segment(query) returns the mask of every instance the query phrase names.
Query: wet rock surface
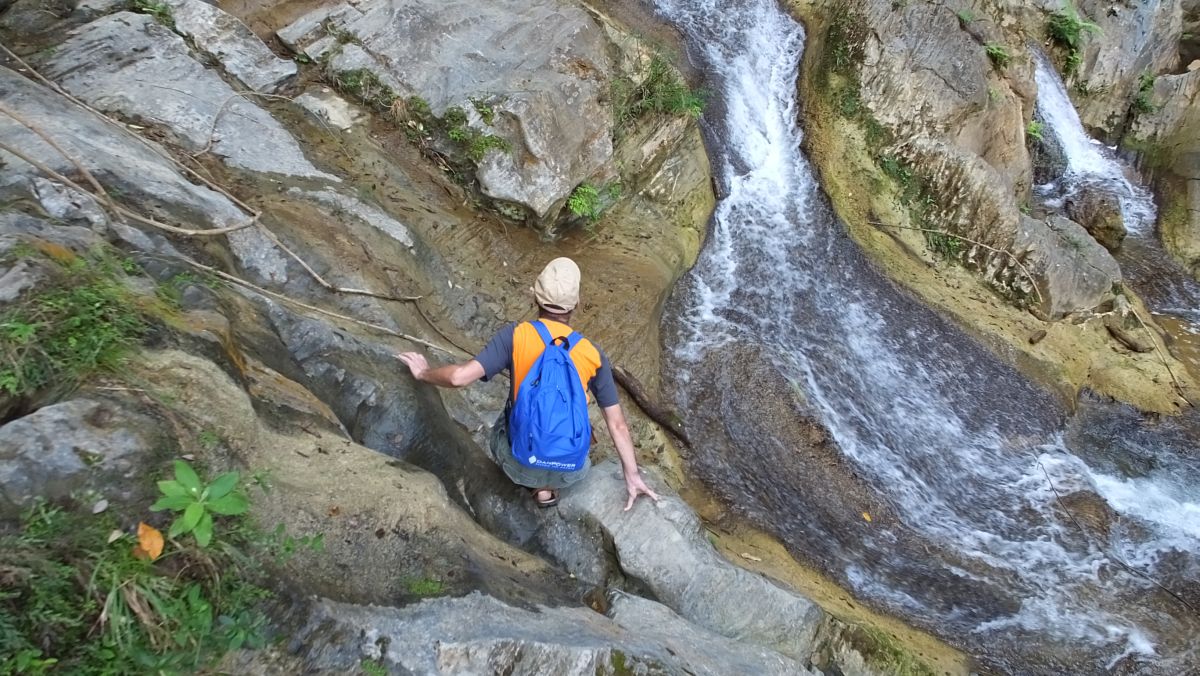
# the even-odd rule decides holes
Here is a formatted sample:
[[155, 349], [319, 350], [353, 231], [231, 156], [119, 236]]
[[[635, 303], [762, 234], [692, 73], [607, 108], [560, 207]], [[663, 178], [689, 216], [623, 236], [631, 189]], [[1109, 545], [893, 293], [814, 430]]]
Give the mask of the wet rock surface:
[[691, 626], [659, 604], [618, 594], [613, 597], [608, 617], [583, 608], [512, 607], [475, 593], [464, 597], [428, 600], [401, 610], [318, 602], [313, 605], [307, 626], [297, 634], [298, 649], [309, 656], [308, 663], [323, 670], [348, 670], [367, 657], [412, 673], [614, 674], [625, 673], [668, 673], [725, 674], [730, 673], [809, 674], [808, 669], [776, 653], [747, 647]]
[[1042, 296], [1041, 308], [1050, 318], [1060, 318], [1076, 310], [1095, 308], [1112, 299], [1114, 285], [1121, 281], [1121, 271], [1117, 262], [1081, 225], [1065, 218], [1054, 216], [1042, 221], [1023, 216], [1013, 245], [1014, 251], [1025, 256], [1025, 266], [1038, 280]]
[[1094, 239], [1110, 251], [1118, 250], [1127, 233], [1119, 202], [1116, 196], [1102, 185], [1085, 185], [1075, 187], [1073, 194], [1066, 199], [1066, 211], [1070, 219], [1081, 225]]

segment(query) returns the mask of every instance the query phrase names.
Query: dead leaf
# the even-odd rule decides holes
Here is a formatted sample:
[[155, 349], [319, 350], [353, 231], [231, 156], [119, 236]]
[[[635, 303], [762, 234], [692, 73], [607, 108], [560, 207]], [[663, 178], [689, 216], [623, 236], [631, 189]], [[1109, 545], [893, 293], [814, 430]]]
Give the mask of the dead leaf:
[[110, 544], [123, 536], [125, 534], [120, 530], [113, 530], [109, 535], [107, 539], [107, 543]]
[[872, 518], [868, 512], [863, 512], [862, 515], [863, 519], [868, 522], [872, 522]]
[[340, 507], [336, 505], [333, 506], [328, 509], [328, 515], [332, 517], [340, 515]]
[[745, 552], [741, 552], [740, 556], [745, 559], [754, 562], [761, 562], [762, 558]]
[[180, 456], [182, 459], [190, 461], [194, 461], [195, 460], [195, 456], [196, 455], [188, 453], [190, 454], [184, 454]]
[[133, 551], [135, 557], [143, 559], [154, 560], [161, 556], [164, 545], [163, 537], [160, 531], [144, 522], [140, 522], [138, 526], [138, 542]]
[[103, 512], [109, 507], [109, 502], [105, 499], [101, 499], [92, 506], [92, 514], [98, 514]]

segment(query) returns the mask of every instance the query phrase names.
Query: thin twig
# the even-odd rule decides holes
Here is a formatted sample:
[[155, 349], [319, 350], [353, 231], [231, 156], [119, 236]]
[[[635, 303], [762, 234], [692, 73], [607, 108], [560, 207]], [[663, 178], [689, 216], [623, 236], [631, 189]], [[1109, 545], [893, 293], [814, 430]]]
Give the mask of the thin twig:
[[942, 230], [937, 229], [895, 225], [872, 221], [868, 221], [869, 224], [883, 227], [910, 230], [938, 234], [967, 242], [976, 245], [993, 252], [1008, 255], [1027, 277], [1031, 283], [1034, 291], [1038, 298], [1039, 303], [1045, 303], [1034, 276], [1015, 254], [1004, 249], [1000, 249], [975, 240]]
[[[224, 235], [253, 225], [252, 221], [228, 227], [208, 230], [194, 230], [181, 228], [163, 223], [150, 218], [139, 215], [119, 205], [112, 204], [113, 209], [118, 216], [123, 216], [150, 226], [170, 232], [188, 236], [213, 236]], [[13, 155], [29, 164], [53, 179], [82, 194], [91, 195], [99, 200], [100, 198], [68, 178], [50, 168], [44, 164], [26, 155], [20, 151], [0, 141], [0, 149]]]
[[102, 185], [80, 160], [74, 157], [51, 136], [35, 125], [27, 121], [23, 117], [4, 105], [0, 103], [0, 112], [9, 117], [35, 134], [65, 158], [69, 160], [93, 187], [101, 201], [115, 210], [115, 206], [107, 192]]
[[417, 337], [409, 335], [381, 325], [371, 323], [305, 303], [285, 295], [265, 289], [239, 277], [186, 258], [180, 258], [187, 264], [220, 278], [258, 293], [307, 310], [352, 323], [434, 349], [453, 356], [464, 354], [471, 356], [463, 350], [452, 350]]
[[1192, 407], [1196, 408], [1196, 404], [1189, 399], [1182, 385], [1158, 345], [1155, 334], [1141, 317], [1135, 308], [1130, 307], [1130, 311], [1137, 320], [1141, 326], [1150, 336], [1150, 340], [1156, 354], [1170, 376], [1177, 391], [1180, 397]]
[[1125, 570], [1150, 582], [1170, 595], [1190, 611], [1200, 616], [1200, 609], [1196, 608], [1180, 595], [1155, 579], [1150, 575], [1131, 566], [1114, 553], [1100, 543], [1096, 542], [1089, 531], [1084, 528], [1071, 510], [1067, 508], [1059, 492], [1051, 479], [1049, 474], [1039, 458], [1035, 457], [1035, 460], [1042, 471], [1054, 495], [1059, 506], [1067, 515], [1085, 537], [1108, 555], [1111, 559]]
[[351, 295], [358, 295], [376, 298], [384, 300], [404, 302], [415, 302], [423, 296], [394, 296], [376, 293], [368, 290], [340, 287], [332, 284], [326, 280], [319, 274], [303, 259], [284, 244], [276, 234], [260, 223], [260, 230], [277, 246], [301, 265], [318, 284], [330, 291]]

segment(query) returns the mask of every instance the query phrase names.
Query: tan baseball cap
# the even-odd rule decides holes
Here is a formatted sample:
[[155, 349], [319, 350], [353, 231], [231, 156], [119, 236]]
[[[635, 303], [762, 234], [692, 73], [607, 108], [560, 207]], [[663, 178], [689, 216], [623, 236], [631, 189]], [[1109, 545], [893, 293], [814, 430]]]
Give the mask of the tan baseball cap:
[[557, 313], [571, 312], [578, 305], [581, 274], [575, 262], [569, 258], [561, 257], [550, 261], [537, 278], [533, 290], [537, 304], [547, 310]]

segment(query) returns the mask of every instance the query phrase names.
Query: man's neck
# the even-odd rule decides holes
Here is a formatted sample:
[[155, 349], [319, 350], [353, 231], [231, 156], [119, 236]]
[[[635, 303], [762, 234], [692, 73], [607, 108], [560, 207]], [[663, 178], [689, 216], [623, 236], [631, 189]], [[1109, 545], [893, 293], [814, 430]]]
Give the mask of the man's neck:
[[568, 326], [570, 321], [570, 315], [557, 315], [541, 311], [538, 315], [538, 319], [553, 321]]

